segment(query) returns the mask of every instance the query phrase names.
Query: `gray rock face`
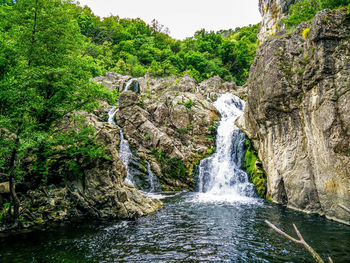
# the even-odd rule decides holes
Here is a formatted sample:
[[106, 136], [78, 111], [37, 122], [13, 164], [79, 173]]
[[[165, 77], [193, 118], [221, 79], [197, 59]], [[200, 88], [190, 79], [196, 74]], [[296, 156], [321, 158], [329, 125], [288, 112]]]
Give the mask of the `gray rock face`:
[[[218, 93], [232, 92], [241, 96], [246, 95], [242, 88], [233, 83], [223, 83], [219, 77], [215, 77], [198, 84], [189, 76], [185, 75], [182, 79], [173, 77], [158, 79], [153, 79], [147, 76], [137, 79], [140, 85], [141, 94], [129, 91], [123, 91], [119, 99], [119, 110], [116, 115], [116, 122], [122, 129], [132, 148], [139, 156], [150, 163], [152, 170], [159, 179], [164, 190], [174, 190], [195, 189], [193, 174], [195, 165], [214, 150], [215, 142], [215, 121], [219, 120], [219, 114], [207, 98], [216, 99]], [[123, 84], [124, 76], [115, 75], [111, 82]], [[99, 78], [100, 82], [104, 83], [108, 76]], [[114, 89], [121, 89], [117, 85]]]
[[262, 16], [262, 20], [260, 24], [259, 33], [258, 38], [260, 43], [262, 43], [282, 29], [283, 29], [283, 25], [280, 20], [288, 14], [289, 9], [290, 5], [291, 5], [301, 0], [259, 0], [259, 10]]
[[[23, 193], [18, 193], [21, 200], [21, 213], [22, 219], [20, 224], [25, 228], [37, 225], [43, 225], [52, 222], [59, 222], [79, 218], [93, 218], [102, 219], [124, 218], [128, 219], [146, 215], [155, 211], [163, 204], [159, 201], [148, 197], [136, 189], [124, 183], [126, 175], [126, 169], [119, 156], [118, 152], [118, 148], [120, 141], [119, 131], [117, 127], [99, 119], [95, 114], [89, 114], [85, 112], [79, 113], [85, 117], [88, 124], [93, 126], [96, 130], [96, 140], [106, 146], [106, 153], [109, 157], [109, 159], [102, 158], [91, 164], [84, 173], [84, 178], [77, 178], [74, 180], [63, 182], [59, 185], [41, 186], [40, 188]], [[64, 129], [78, 129], [69, 121], [60, 123]], [[2, 193], [9, 191], [8, 187], [8, 183], [0, 183], [0, 199]], [[13, 225], [0, 225], [0, 232], [2, 232]]]
[[324, 10], [318, 13], [312, 22], [301, 24], [294, 33], [268, 40], [260, 46], [256, 59], [252, 66], [248, 83], [248, 102], [243, 116], [237, 121], [239, 125], [254, 142], [268, 176], [268, 194], [274, 202], [287, 204], [287, 206], [299, 210], [321, 214], [335, 220], [350, 224], [350, 216], [337, 206], [340, 203], [350, 208], [350, 65], [350, 21], [344, 10], [328, 11]]

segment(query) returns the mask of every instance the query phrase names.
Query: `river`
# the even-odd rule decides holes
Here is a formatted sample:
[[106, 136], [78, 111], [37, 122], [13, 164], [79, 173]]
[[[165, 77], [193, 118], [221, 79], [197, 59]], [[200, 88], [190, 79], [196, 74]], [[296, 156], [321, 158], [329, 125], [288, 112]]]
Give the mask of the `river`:
[[330, 221], [318, 216], [305, 214], [294, 211], [260, 200], [253, 202], [211, 202], [203, 201], [199, 194], [191, 193], [186, 193], [173, 197], [164, 198], [164, 208], [151, 215], [131, 221], [104, 222], [106, 223], [88, 221], [69, 224], [47, 229], [9, 237], [0, 240], [0, 262], [74, 262], [78, 263], [109, 262], [299, 262], [313, 262], [312, 258], [305, 249], [289, 241], [272, 231], [263, 221], [267, 219], [295, 237], [292, 223], [296, 224], [307, 242], [324, 257], [331, 255], [335, 262], [349, 262], [350, 256], [350, 227]]
[[[305, 249], [279, 235], [271, 230], [263, 220], [268, 220], [293, 236], [295, 235], [292, 224], [296, 224], [306, 241], [324, 258], [331, 256], [335, 262], [350, 262], [350, 227], [327, 220], [323, 217], [301, 213], [267, 202], [256, 195], [253, 185], [248, 181], [247, 174], [240, 169], [244, 152], [243, 148], [244, 136], [234, 124], [235, 120], [243, 111], [244, 102], [231, 94], [221, 95], [214, 104], [221, 114], [216, 141], [216, 151], [212, 156], [201, 161], [199, 168], [197, 193], [180, 193], [171, 197], [156, 195], [164, 201], [164, 207], [154, 214], [131, 221], [97, 222], [86, 221], [67, 224], [43, 230], [20, 234], [0, 239], [0, 262], [118, 262], [313, 262], [312, 258]], [[111, 108], [109, 122], [115, 124], [113, 118], [116, 109]], [[150, 172], [151, 180], [154, 175]], [[122, 137], [127, 146], [127, 141]]]

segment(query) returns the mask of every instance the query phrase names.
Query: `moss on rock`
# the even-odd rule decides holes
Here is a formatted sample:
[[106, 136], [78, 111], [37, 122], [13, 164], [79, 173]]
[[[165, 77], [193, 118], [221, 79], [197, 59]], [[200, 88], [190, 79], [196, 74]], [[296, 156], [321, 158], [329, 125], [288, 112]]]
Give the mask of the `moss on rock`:
[[153, 153], [156, 158], [157, 162], [160, 164], [163, 176], [159, 178], [160, 182], [162, 186], [162, 190], [169, 191], [175, 191], [190, 190], [194, 188], [194, 183], [193, 176], [190, 175], [188, 169], [185, 164], [181, 159], [177, 158], [172, 158], [170, 157], [160, 150], [153, 149], [152, 153]]
[[250, 140], [247, 138], [245, 141], [245, 153], [244, 158], [243, 169], [247, 172], [249, 180], [249, 181], [255, 185], [258, 195], [263, 198], [266, 198], [267, 191], [266, 184], [266, 175], [263, 169], [262, 164], [258, 156], [257, 152], [254, 148]]

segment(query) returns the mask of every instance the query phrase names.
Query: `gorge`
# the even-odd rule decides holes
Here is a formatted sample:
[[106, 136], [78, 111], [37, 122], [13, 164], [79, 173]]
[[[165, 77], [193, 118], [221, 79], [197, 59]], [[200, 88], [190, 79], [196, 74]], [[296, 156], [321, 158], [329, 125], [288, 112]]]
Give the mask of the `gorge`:
[[[304, 249], [277, 236], [272, 236], [271, 231], [263, 221], [267, 219], [273, 222], [279, 222], [287, 230], [291, 231], [291, 224], [295, 223], [323, 258], [330, 255], [337, 262], [346, 262], [349, 256], [348, 248], [350, 243], [347, 227], [314, 215], [307, 215], [274, 205], [258, 197], [245, 172], [240, 169], [244, 145], [244, 134], [233, 125], [235, 119], [243, 113], [244, 101], [231, 94], [227, 93], [219, 96], [214, 103], [221, 115], [216, 142], [217, 152], [199, 163], [199, 193], [183, 193], [171, 196], [159, 194], [155, 195], [163, 201], [164, 207], [155, 213], [132, 221], [103, 222], [87, 221], [67, 224], [48, 229], [6, 238], [6, 242], [1, 243], [0, 254], [3, 262], [19, 261], [27, 262], [34, 258], [39, 262], [51, 261], [94, 262], [177, 262], [181, 261], [190, 262], [214, 262], [223, 261], [236, 262], [240, 261], [247, 262], [314, 262]], [[111, 107], [109, 116], [114, 116], [116, 109]]]
[[[348, 262], [350, 255], [350, 214], [339, 205], [350, 208], [350, 6], [339, 6], [333, 10], [321, 8], [322, 0], [313, 17], [290, 28], [286, 22], [294, 5], [314, 1], [259, 0], [259, 8], [263, 18], [256, 35], [256, 26], [217, 33], [200, 31], [191, 39], [177, 41], [138, 20], [125, 20], [113, 17], [99, 20], [87, 9], [81, 9], [77, 24], [85, 38], [85, 50], [75, 57], [79, 65], [95, 73], [70, 73], [63, 65], [74, 68], [68, 54], [58, 70], [49, 69], [44, 81], [34, 81], [41, 71], [46, 74], [43, 65], [21, 77], [21, 82], [30, 84], [4, 98], [0, 96], [0, 120], [4, 125], [0, 129], [0, 262], [313, 262], [306, 250], [276, 234], [266, 225], [265, 220], [269, 220], [288, 233], [293, 233], [293, 223], [297, 226], [308, 243], [325, 259], [331, 256], [335, 262]], [[16, 87], [19, 82], [9, 71], [0, 78], [0, 87]], [[23, 99], [23, 112], [8, 114], [13, 123], [2, 117], [12, 104], [20, 105]], [[109, 32], [102, 41], [98, 40], [106, 29], [120, 30], [125, 25], [127, 34]], [[77, 98], [57, 106], [54, 102], [71, 97]], [[250, 57], [256, 47], [256, 55], [248, 73]], [[74, 76], [89, 78], [86, 82], [75, 82]], [[29, 54], [28, 60], [19, 65], [36, 63]], [[8, 49], [15, 38], [3, 41]], [[77, 88], [71, 91], [63, 90], [66, 84]], [[92, 24], [102, 33], [93, 35]], [[102, 63], [112, 65], [100, 70]], [[136, 38], [144, 33], [148, 39]], [[155, 41], [154, 47], [146, 46]]]

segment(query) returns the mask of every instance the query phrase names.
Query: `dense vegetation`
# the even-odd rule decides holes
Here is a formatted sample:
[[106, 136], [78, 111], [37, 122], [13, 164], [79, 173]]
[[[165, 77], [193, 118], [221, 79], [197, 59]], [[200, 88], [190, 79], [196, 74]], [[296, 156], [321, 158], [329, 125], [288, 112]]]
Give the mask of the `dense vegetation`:
[[228, 31], [208, 32], [203, 29], [196, 32], [194, 36], [183, 41], [173, 39], [167, 33], [167, 29], [154, 20], [150, 26], [140, 19], [122, 19], [116, 16], [112, 16], [102, 20], [93, 14], [90, 9], [86, 7], [82, 9], [77, 7], [76, 19], [86, 40], [86, 53], [97, 66], [97, 72], [114, 71], [123, 74], [129, 74], [137, 77], [142, 76], [149, 72], [154, 76], [183, 75], [187, 73], [198, 81], [218, 75], [225, 80], [233, 80], [242, 85], [248, 77], [249, 68], [255, 56], [257, 39], [257, 25]]
[[14, 188], [17, 182], [27, 182], [26, 188], [34, 189], [41, 184], [56, 184], [65, 179], [84, 176], [84, 169], [99, 158], [108, 158], [104, 153], [104, 147], [94, 140], [95, 132], [94, 128], [86, 125], [83, 118], [76, 115], [79, 110], [90, 111], [98, 106], [97, 99], [107, 100], [112, 104], [116, 103], [117, 96], [101, 86], [90, 82], [91, 78], [109, 71], [136, 76], [142, 76], [147, 72], [154, 76], [179, 75], [189, 74], [198, 81], [217, 75], [226, 80], [235, 80], [240, 84], [244, 83], [248, 75], [249, 68], [255, 55], [257, 26], [252, 26], [214, 33], [200, 30], [194, 36], [183, 41], [172, 39], [162, 25], [155, 21], [150, 25], [139, 19], [123, 19], [113, 16], [101, 19], [93, 14], [89, 8], [78, 6], [74, 1], [48, 0], [0, 0], [0, 177], [9, 177], [12, 203], [6, 203], [5, 207], [14, 207], [2, 211], [13, 211], [14, 218], [18, 218], [20, 201]]
[[[2, 1], [0, 8], [0, 137], [0, 173], [9, 177], [14, 217], [17, 218], [19, 211], [19, 200], [15, 191], [15, 184], [18, 179], [23, 177], [34, 185], [42, 183], [49, 183], [58, 179], [52, 177], [50, 172], [60, 167], [64, 174], [72, 174], [81, 175], [82, 163], [103, 155], [103, 148], [94, 141], [94, 129], [84, 124], [84, 120], [75, 117], [73, 113], [79, 110], [90, 110], [97, 106], [96, 98], [103, 98], [112, 100], [112, 95], [101, 87], [88, 81], [92, 76], [88, 57], [84, 56], [82, 47], [85, 43], [75, 16], [74, 5], [68, 2], [55, 1], [37, 1]], [[56, 124], [64, 118], [70, 118], [75, 130], [69, 130]]]
[[313, 18], [316, 14], [319, 11], [326, 8], [331, 9], [336, 9], [341, 7], [348, 6], [348, 14], [350, 9], [349, 7], [350, 5], [350, 0], [301, 0], [296, 3], [290, 7], [289, 13], [289, 17], [283, 20], [287, 27], [290, 28], [299, 24], [304, 21], [307, 21]]

